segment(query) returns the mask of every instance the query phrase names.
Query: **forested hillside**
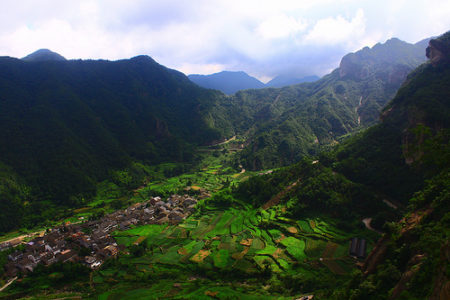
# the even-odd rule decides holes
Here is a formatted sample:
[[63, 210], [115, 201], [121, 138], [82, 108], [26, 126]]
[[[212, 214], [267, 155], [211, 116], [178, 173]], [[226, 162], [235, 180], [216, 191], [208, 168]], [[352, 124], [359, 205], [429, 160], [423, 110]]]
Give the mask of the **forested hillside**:
[[305, 155], [316, 153], [320, 146], [336, 144], [340, 136], [365, 128], [376, 123], [380, 111], [395, 94], [409, 72], [425, 60], [426, 40], [413, 45], [396, 39], [392, 39], [383, 44], [378, 44], [371, 48], [365, 48], [355, 53], [349, 54], [342, 59], [340, 67], [316, 82], [300, 84], [279, 89], [250, 90], [238, 92], [232, 99], [234, 112], [230, 115], [237, 116], [235, 123], [238, 129], [249, 138], [248, 145], [242, 154], [241, 164], [251, 169], [258, 169], [288, 164], [297, 161]]
[[321, 78], [315, 75], [302, 77], [297, 77], [286, 75], [281, 75], [275, 77], [268, 82], [266, 83], [266, 87], [280, 88], [286, 86], [297, 84], [305, 82], [311, 82], [316, 81]]
[[[128, 168], [134, 162], [153, 164], [169, 161], [188, 162], [194, 158], [196, 145], [210, 143], [232, 133], [230, 125], [223, 115], [213, 115], [211, 108], [224, 96], [220, 93], [198, 87], [179, 72], [165, 68], [146, 56], [139, 56], [129, 60], [113, 61], [61, 61], [49, 60], [25, 61], [6, 57], [0, 58], [0, 156], [2, 179], [2, 205], [8, 209], [2, 211], [0, 231], [17, 226], [24, 215], [41, 215], [46, 205], [75, 206], [95, 195], [95, 183], [111, 177], [112, 172]], [[26, 186], [27, 193], [19, 192], [21, 186]], [[220, 108], [213, 110], [220, 112]]]
[[[346, 154], [340, 157], [342, 171], [354, 180], [397, 197], [407, 206], [399, 223], [388, 223], [385, 227], [387, 233], [378, 243], [363, 265], [361, 274], [356, 275], [339, 297], [355, 299], [446, 299], [450, 296], [449, 281], [450, 218], [450, 122], [450, 31], [442, 36], [431, 41], [426, 53], [430, 62], [415, 70], [393, 100], [384, 110], [382, 116], [383, 122], [348, 148]], [[399, 155], [403, 162], [403, 171], [399, 172], [401, 166], [388, 166], [383, 162], [390, 159], [388, 147]], [[379, 150], [366, 153], [361, 146], [374, 138], [378, 139]], [[368, 169], [374, 172], [371, 176], [358, 174], [358, 163], [367, 164]], [[411, 183], [408, 173], [423, 179]], [[390, 142], [383, 137], [388, 135], [397, 137]], [[407, 191], [406, 195], [398, 195], [397, 191]], [[355, 166], [349, 162], [358, 161]], [[397, 178], [404, 179], [401, 183]]]

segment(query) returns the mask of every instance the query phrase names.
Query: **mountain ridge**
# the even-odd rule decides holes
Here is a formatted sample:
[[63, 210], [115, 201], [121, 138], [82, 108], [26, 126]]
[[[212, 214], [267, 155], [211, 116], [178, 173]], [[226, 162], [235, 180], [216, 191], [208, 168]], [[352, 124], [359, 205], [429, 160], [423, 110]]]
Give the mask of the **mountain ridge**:
[[269, 89], [240, 91], [231, 98], [237, 109], [232, 115], [238, 116], [244, 112], [245, 116], [233, 122], [249, 137], [248, 146], [241, 153], [241, 163], [250, 169], [270, 168], [278, 164], [285, 165], [297, 161], [303, 156], [315, 153], [321, 147], [337, 143], [339, 137], [365, 128], [378, 122], [380, 111], [395, 94], [413, 67], [425, 61], [425, 43], [414, 45], [394, 39], [370, 48], [366, 47], [354, 53], [350, 53], [342, 58], [340, 66], [329, 74], [314, 82], [295, 85], [278, 89]]

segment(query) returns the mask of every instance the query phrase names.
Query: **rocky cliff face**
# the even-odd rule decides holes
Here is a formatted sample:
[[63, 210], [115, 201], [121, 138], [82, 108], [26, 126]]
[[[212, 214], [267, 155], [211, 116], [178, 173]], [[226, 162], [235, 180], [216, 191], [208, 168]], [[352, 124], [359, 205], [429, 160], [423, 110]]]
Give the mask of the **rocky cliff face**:
[[423, 42], [412, 44], [407, 43], [393, 37], [384, 44], [378, 44], [371, 48], [366, 47], [357, 52], [348, 54], [342, 58], [339, 69], [339, 74], [341, 78], [347, 77], [356, 80], [364, 80], [374, 75], [378, 78], [391, 84], [401, 84], [404, 80], [409, 72], [425, 60], [424, 54], [425, 46]]
[[434, 40], [430, 40], [429, 45], [426, 50], [426, 55], [428, 59], [429, 57], [430, 63], [434, 66], [436, 66], [441, 63], [449, 62], [450, 60], [450, 48], [449, 44], [444, 41], [436, 39], [432, 39]]
[[[411, 164], [419, 160], [423, 156], [422, 145], [425, 139], [422, 132], [419, 135], [411, 133], [411, 129], [415, 128], [419, 125], [424, 125], [431, 128], [434, 133], [440, 131], [444, 126], [438, 122], [429, 122], [426, 114], [420, 112], [416, 109], [410, 109], [408, 117], [409, 122], [407, 129], [405, 129], [403, 137], [403, 153], [407, 164]], [[439, 66], [447, 65], [450, 61], [450, 43], [446, 38], [447, 34], [438, 39], [433, 39], [429, 41], [429, 45], [426, 49], [426, 55], [429, 60], [429, 62], [433, 68], [437, 68]]]
[[350, 53], [342, 58], [339, 68], [339, 74], [341, 78], [347, 77], [351, 77], [357, 79], [363, 79], [367, 77], [367, 69], [365, 72], [362, 70], [362, 66], [358, 63], [358, 58], [356, 53]]
[[388, 74], [388, 83], [391, 85], [395, 85], [399, 86], [400, 85], [404, 82], [407, 77], [407, 75], [411, 72], [411, 68], [407, 66], [403, 65], [400, 64], [392, 67]]
[[395, 100], [390, 103], [380, 115], [380, 119], [384, 122], [395, 124], [397, 128], [401, 128], [402, 132], [401, 136], [402, 142], [403, 155], [406, 163], [410, 165], [421, 159], [424, 153], [422, 147], [425, 140], [445, 128], [449, 127], [449, 115], [448, 101], [450, 94], [448, 87], [450, 74], [449, 68], [450, 56], [450, 32], [449, 32], [436, 39], [431, 39], [425, 53], [429, 61], [418, 68], [409, 75], [405, 72], [399, 71], [398, 76], [394, 76], [391, 80], [397, 80], [406, 75], [407, 79], [398, 93]]

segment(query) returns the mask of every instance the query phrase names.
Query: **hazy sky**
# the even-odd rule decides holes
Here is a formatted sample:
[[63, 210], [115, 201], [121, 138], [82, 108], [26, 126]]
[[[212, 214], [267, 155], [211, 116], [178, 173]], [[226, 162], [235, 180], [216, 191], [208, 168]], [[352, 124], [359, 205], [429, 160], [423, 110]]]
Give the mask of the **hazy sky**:
[[341, 57], [347, 53], [395, 37], [410, 42], [416, 42], [424, 38], [450, 31], [450, 1], [446, 0], [343, 0], [339, 1], [317, 0], [146, 0], [0, 0], [0, 55], [22, 57], [40, 48], [46, 48], [59, 53], [69, 59], [121, 59], [143, 54], [149, 55], [162, 64], [189, 74], [195, 73], [208, 74], [224, 70], [242, 70], [263, 80], [285, 72], [295, 72], [299, 75], [323, 75], [338, 66]]

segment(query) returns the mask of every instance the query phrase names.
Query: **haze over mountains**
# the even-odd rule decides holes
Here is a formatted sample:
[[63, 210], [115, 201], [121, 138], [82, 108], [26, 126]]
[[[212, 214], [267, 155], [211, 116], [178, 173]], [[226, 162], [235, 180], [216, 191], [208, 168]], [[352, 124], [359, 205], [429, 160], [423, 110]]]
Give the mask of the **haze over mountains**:
[[[403, 65], [408, 68], [415, 67], [419, 63], [423, 61], [423, 54], [419, 54], [426, 46], [429, 39], [423, 40], [411, 45], [396, 38], [393, 38], [388, 41], [390, 47], [384, 47], [380, 44], [375, 45], [371, 50], [367, 47], [354, 54], [350, 54], [345, 57], [344, 65], [340, 64], [342, 75], [349, 71], [349, 68], [353, 68], [353, 60], [357, 64], [362, 64], [359, 62], [364, 61], [367, 66], [359, 66], [360, 70], [353, 69], [352, 72], [355, 76], [365, 76], [363, 73], [357, 74], [357, 72], [367, 72], [366, 68], [373, 64], [378, 63], [382, 60], [386, 64], [397, 65]], [[267, 87], [272, 87], [279, 88], [306, 82], [314, 82], [320, 78], [314, 75], [302, 77], [296, 77], [288, 74], [277, 76], [265, 84], [257, 79], [249, 75], [242, 71], [237, 72], [225, 71], [209, 75], [188, 75], [189, 79], [202, 87], [220, 90], [226, 94], [231, 95], [241, 90], [252, 89], [257, 89]], [[391, 76], [399, 76], [401, 81], [402, 75], [391, 74]], [[392, 69], [392, 66], [387, 67]]]
[[244, 89], [256, 89], [265, 87], [265, 84], [255, 78], [250, 76], [242, 71], [235, 72], [227, 71], [223, 71], [221, 72], [209, 75], [201, 75], [193, 74], [188, 76], [189, 79], [201, 87], [220, 90], [226, 94], [233, 94], [238, 91]]
[[233, 72], [231, 71], [224, 71], [208, 75], [201, 75], [193, 74], [188, 76], [189, 79], [198, 85], [205, 88], [216, 89], [221, 91], [228, 95], [231, 95], [241, 90], [252, 89], [257, 89], [267, 87], [280, 87], [306, 82], [312, 82], [320, 78], [316, 76], [309, 76], [301, 78], [292, 77], [287, 75], [281, 76], [277, 76], [265, 84], [257, 79], [249, 75], [242, 71]]
[[315, 75], [314, 75], [302, 77], [300, 78], [287, 75], [280, 75], [275, 77], [268, 82], [266, 83], [266, 87], [273, 87], [278, 88], [286, 86], [291, 85], [297, 84], [305, 82], [312, 82], [317, 80], [321, 78]]

